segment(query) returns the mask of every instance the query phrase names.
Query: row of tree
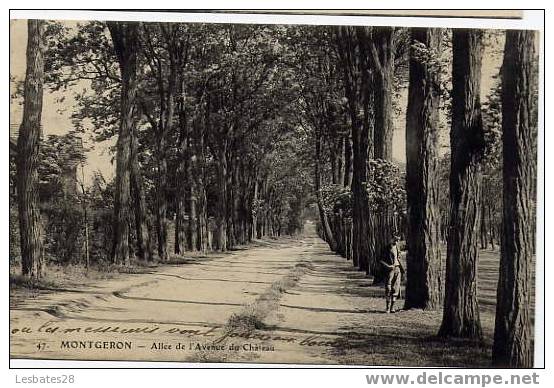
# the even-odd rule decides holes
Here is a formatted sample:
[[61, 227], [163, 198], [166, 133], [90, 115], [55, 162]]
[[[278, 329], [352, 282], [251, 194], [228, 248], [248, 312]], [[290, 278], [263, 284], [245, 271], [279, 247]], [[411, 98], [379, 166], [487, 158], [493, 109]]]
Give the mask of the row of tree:
[[[481, 106], [480, 86], [484, 31], [362, 27], [218, 25], [123, 22], [91, 22], [69, 28], [63, 24], [30, 20], [23, 118], [19, 133], [15, 179], [22, 269], [24, 276], [41, 277], [44, 235], [41, 219], [45, 214], [52, 226], [59, 215], [46, 212], [48, 201], [39, 199], [38, 189], [44, 169], [39, 168], [40, 122], [43, 83], [54, 91], [78, 90], [73, 118], [77, 132], [93, 133], [95, 142], [116, 137], [114, 182], [104, 182], [98, 174], [93, 184], [63, 198], [80, 209], [83, 250], [88, 265], [91, 252], [118, 266], [136, 260], [169, 260], [171, 242], [174, 253], [215, 249], [223, 251], [256, 238], [301, 232], [307, 206], [313, 203], [318, 208], [321, 234], [331, 248], [349, 259], [378, 283], [384, 277], [378, 261], [392, 233], [404, 233], [408, 249], [407, 264], [406, 308], [445, 309], [440, 335], [481, 339], [476, 283], [479, 242], [487, 235], [482, 222], [490, 193], [483, 189], [483, 179], [503, 184], [501, 259], [493, 362], [499, 365], [530, 366], [532, 359], [529, 310], [532, 250], [533, 184], [536, 126], [534, 32], [507, 31], [500, 85], [488, 103]], [[408, 87], [406, 115], [406, 166], [392, 161], [393, 118], [402, 111], [402, 89]], [[448, 156], [439, 152], [440, 132], [445, 120], [451, 125]], [[446, 264], [440, 255], [440, 240], [447, 238]], [[489, 214], [489, 231], [497, 224]], [[445, 196], [444, 179], [448, 179], [449, 195]]]
[[[505, 38], [504, 59], [500, 74], [502, 82], [493, 91], [486, 104], [481, 104], [480, 90], [485, 31], [472, 30], [412, 29], [406, 39], [405, 31], [390, 28], [343, 27], [336, 29], [335, 68], [342, 72], [342, 83], [350, 125], [354, 172], [351, 183], [345, 183], [346, 190], [336, 187], [318, 192], [327, 193], [327, 203], [321, 206], [321, 234], [332, 249], [353, 260], [353, 264], [373, 277], [376, 282], [383, 280], [379, 263], [384, 247], [393, 233], [400, 232], [406, 236], [407, 260], [406, 308], [443, 309], [443, 319], [438, 335], [482, 339], [477, 287], [479, 249], [492, 241], [494, 247], [496, 222], [490, 213], [499, 195], [503, 196], [500, 238], [501, 254], [493, 360], [496, 365], [532, 366], [532, 345], [530, 311], [531, 299], [534, 210], [536, 139], [536, 66], [534, 33], [530, 31], [508, 31]], [[406, 146], [405, 193], [397, 183], [398, 173], [389, 168], [394, 94], [394, 82], [402, 84], [403, 61], [407, 61], [408, 91], [406, 114]], [[443, 105], [450, 125], [449, 153], [443, 157], [438, 153]], [[446, 264], [442, 259], [440, 248], [442, 238], [447, 240]], [[440, 57], [445, 44], [451, 49], [451, 60]], [[441, 174], [441, 160], [448, 161], [445, 174]], [[440, 192], [449, 187], [446, 197]], [[328, 121], [322, 127], [332, 128]], [[407, 216], [400, 217], [404, 207]], [[317, 117], [326, 117], [322, 110]]]
[[[98, 261], [124, 264], [134, 260], [167, 260], [171, 253], [181, 254], [185, 251], [225, 250], [263, 236], [275, 237], [283, 233], [297, 234], [303, 227], [303, 211], [310, 197], [311, 182], [298, 159], [302, 157], [302, 133], [295, 131], [297, 96], [290, 66], [283, 60], [288, 54], [284, 44], [290, 37], [284, 27], [217, 25], [193, 25], [158, 23], [109, 23], [89, 22], [72, 28], [60, 23], [38, 21], [44, 44], [34, 49], [46, 68], [40, 79], [52, 92], [75, 93], [77, 104], [72, 116], [76, 132], [92, 133], [94, 142], [102, 142], [117, 136], [115, 151], [116, 172], [114, 182], [105, 182], [100, 171], [90, 183], [70, 195], [59, 185], [48, 185], [43, 182], [58, 182], [63, 174], [53, 174], [50, 165], [78, 165], [86, 152], [68, 156], [55, 146], [56, 142], [71, 146], [71, 137], [50, 135], [42, 141], [40, 162], [30, 170], [39, 175], [38, 198], [34, 202], [48, 225], [59, 224], [61, 233], [54, 233], [54, 228], [45, 227], [35, 240], [46, 242], [45, 251], [56, 262], [83, 262], [76, 252]], [[55, 199], [64, 204], [65, 212], [49, 212]], [[67, 250], [57, 249], [67, 242], [73, 253], [68, 260], [61, 260]], [[39, 249], [35, 255], [21, 254], [38, 264], [43, 251]], [[24, 266], [24, 275], [39, 276], [40, 272]], [[13, 173], [13, 183], [25, 180]], [[70, 233], [80, 233], [79, 238], [68, 238]], [[114, 214], [106, 219], [106, 212]]]

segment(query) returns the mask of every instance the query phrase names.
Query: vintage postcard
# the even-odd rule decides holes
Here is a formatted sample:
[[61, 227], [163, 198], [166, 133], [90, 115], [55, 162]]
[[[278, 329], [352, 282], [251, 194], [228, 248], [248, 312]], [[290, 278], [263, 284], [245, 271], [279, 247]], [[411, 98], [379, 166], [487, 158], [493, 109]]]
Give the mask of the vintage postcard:
[[[539, 118], [539, 30], [419, 26], [372, 23], [369, 17], [350, 24], [255, 23], [129, 19], [121, 12], [121, 18], [92, 17], [88, 20], [16, 18], [10, 21], [9, 231], [10, 295], [10, 358], [44, 360], [171, 361], [177, 362], [428, 367], [536, 367], [535, 281], [544, 271], [537, 266], [537, 218], [542, 216], [537, 197]], [[461, 16], [521, 18], [519, 10]]]

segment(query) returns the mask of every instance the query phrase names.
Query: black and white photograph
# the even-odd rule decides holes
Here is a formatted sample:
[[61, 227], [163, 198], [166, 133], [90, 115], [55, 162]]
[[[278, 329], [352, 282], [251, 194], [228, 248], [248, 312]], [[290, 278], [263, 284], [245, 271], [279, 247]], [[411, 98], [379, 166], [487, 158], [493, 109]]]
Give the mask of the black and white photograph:
[[[87, 19], [10, 17], [9, 86], [9, 360], [128, 361], [215, 364], [273, 364], [390, 367], [537, 368], [537, 327], [544, 328], [544, 306], [538, 306], [536, 283], [544, 275], [543, 239], [536, 220], [544, 216], [538, 190], [542, 106], [540, 102], [541, 32], [533, 29], [453, 27], [400, 24], [394, 16], [403, 14], [397, 9], [386, 26], [345, 11], [355, 23], [264, 22], [262, 11], [258, 22], [169, 21], [127, 17], [123, 11]], [[519, 19], [523, 10], [450, 11], [449, 17]], [[446, 16], [429, 10], [429, 18]], [[413, 10], [404, 15], [426, 16]]]

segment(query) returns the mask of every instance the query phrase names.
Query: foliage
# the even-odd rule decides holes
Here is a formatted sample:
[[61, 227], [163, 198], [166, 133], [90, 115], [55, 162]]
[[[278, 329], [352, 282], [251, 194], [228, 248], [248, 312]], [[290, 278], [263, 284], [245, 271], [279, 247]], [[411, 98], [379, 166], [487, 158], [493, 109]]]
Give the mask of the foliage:
[[56, 197], [64, 196], [68, 192], [73, 195], [76, 190], [78, 166], [85, 162], [86, 157], [85, 155], [86, 149], [83, 147], [81, 137], [77, 136], [75, 132], [70, 132], [64, 135], [58, 135], [50, 134], [43, 138], [40, 146], [38, 171], [40, 188], [40, 197], [43, 202]]
[[310, 193], [312, 189], [311, 175], [302, 161], [303, 143], [298, 141], [298, 133], [292, 132], [282, 136], [279, 142], [275, 143], [273, 151], [267, 155], [263, 164], [263, 171], [267, 176], [267, 181], [270, 188], [270, 194], [263, 204], [266, 212], [272, 210], [277, 213], [283, 228], [290, 234], [296, 234], [302, 230], [304, 222], [304, 209], [310, 201]]
[[[378, 211], [388, 209], [400, 212], [404, 211], [406, 207], [405, 179], [404, 174], [397, 165], [392, 162], [379, 159], [369, 160], [369, 179], [365, 183], [365, 187], [368, 193], [368, 199], [371, 209]], [[329, 214], [337, 213], [342, 210], [344, 217], [349, 217], [351, 213], [352, 203], [352, 195], [349, 187], [335, 184], [328, 184], [321, 187], [321, 192], [324, 210]]]
[[108, 262], [109, 257], [112, 244], [112, 211], [114, 204], [114, 181], [107, 183], [102, 175], [98, 172], [93, 175], [92, 183], [89, 188], [87, 194], [87, 203], [89, 208], [90, 248], [90, 252], [91, 262]]
[[56, 198], [55, 200], [43, 204], [41, 208], [41, 212], [44, 229], [44, 239], [43, 239], [45, 255], [48, 262], [61, 264], [76, 263], [85, 258], [83, 254], [84, 235], [83, 218], [82, 209], [73, 201], [62, 198]]
[[405, 178], [399, 167], [392, 162], [380, 159], [369, 160], [369, 177], [365, 186], [368, 193], [368, 197], [370, 208], [376, 210], [393, 209], [397, 211], [405, 211], [406, 205]]
[[45, 59], [46, 84], [54, 91], [62, 92], [62, 100], [72, 96], [76, 102], [76, 108], [72, 114], [73, 123], [76, 129], [80, 131], [91, 129], [99, 141], [107, 139], [114, 135], [118, 123], [119, 93], [120, 82], [116, 58], [104, 23], [99, 21], [79, 23], [73, 29], [58, 22], [50, 22], [48, 26], [49, 31]]
[[496, 79], [496, 83], [491, 92], [483, 103], [482, 106], [483, 121], [485, 134], [485, 161], [488, 166], [492, 168], [497, 167], [501, 163], [502, 149], [501, 140], [502, 130], [501, 126], [502, 122], [501, 85], [501, 83]]
[[352, 218], [352, 194], [351, 190], [344, 190], [336, 197], [333, 211], [336, 213], [342, 214], [343, 217], [348, 218]]
[[[323, 208], [326, 213], [331, 214], [339, 212], [341, 210], [349, 214], [351, 213], [351, 192], [349, 187], [344, 187], [343, 185], [335, 184], [327, 184], [322, 186], [320, 190], [323, 204]], [[345, 213], [344, 216], [348, 216]]]

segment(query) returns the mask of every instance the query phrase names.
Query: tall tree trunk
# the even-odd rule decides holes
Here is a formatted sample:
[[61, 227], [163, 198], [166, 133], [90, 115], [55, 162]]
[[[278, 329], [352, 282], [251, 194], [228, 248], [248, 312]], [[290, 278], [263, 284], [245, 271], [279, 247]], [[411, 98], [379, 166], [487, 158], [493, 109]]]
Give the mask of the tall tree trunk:
[[[168, 239], [167, 198], [167, 193], [168, 189], [167, 180], [168, 136], [173, 130], [177, 99], [176, 97], [177, 91], [180, 86], [178, 76], [178, 72], [182, 70], [179, 63], [178, 56], [179, 49], [175, 39], [171, 38], [176, 27], [168, 24], [159, 24], [167, 46], [167, 54], [169, 58], [169, 70], [167, 78], [167, 91], [164, 82], [162, 68], [158, 65], [157, 76], [158, 90], [160, 105], [160, 111], [158, 125], [156, 126], [157, 132], [157, 151], [157, 163], [156, 190], [156, 222], [158, 249], [158, 255], [160, 260], [165, 261], [169, 258], [167, 249]], [[157, 55], [152, 52], [149, 55]], [[160, 60], [158, 57], [158, 64]]]
[[110, 31], [116, 54], [118, 58], [122, 82], [120, 113], [120, 123], [117, 144], [114, 216], [112, 262], [120, 264], [127, 262], [129, 258], [129, 231], [130, 217], [129, 213], [130, 191], [131, 149], [131, 134], [133, 130], [135, 101], [137, 89], [137, 58], [139, 47], [138, 40], [139, 24], [135, 22], [108, 22], [108, 27]]
[[227, 177], [228, 173], [227, 158], [227, 149], [228, 139], [222, 138], [218, 151], [218, 160], [217, 183], [219, 196], [218, 200], [216, 216], [217, 240], [217, 249], [221, 251], [225, 251], [228, 249], [227, 242], [227, 205], [228, 201], [227, 186]]
[[[406, 127], [406, 184], [408, 219], [407, 238], [407, 276], [405, 308], [438, 309], [442, 300], [442, 263], [439, 245], [439, 215], [437, 205], [438, 200], [437, 149], [439, 125], [440, 75], [439, 69], [421, 61], [412, 55], [410, 59], [410, 72]], [[411, 32], [411, 43], [422, 42], [430, 51], [441, 52], [441, 29], [413, 28]]]
[[481, 205], [481, 210], [480, 215], [481, 213], [480, 230], [480, 248], [483, 249], [487, 249], [487, 234], [486, 213], [486, 208], [484, 199], [487, 194], [483, 192], [482, 191]]
[[[393, 113], [392, 100], [394, 77], [394, 27], [373, 27], [371, 33], [371, 40], [365, 38], [366, 54], [372, 59], [367, 61], [366, 66], [370, 66], [373, 71], [371, 79], [372, 101], [374, 113], [373, 138], [373, 158], [390, 161], [392, 157], [392, 144], [394, 127], [392, 119]], [[380, 257], [393, 233], [392, 226], [388, 224], [390, 209], [386, 205], [377, 212], [372, 212], [370, 223], [371, 227], [369, 232], [371, 241], [369, 260], [369, 272], [373, 275], [375, 284], [383, 283], [385, 276], [385, 272], [380, 262]]]
[[394, 128], [392, 116], [393, 117], [392, 97], [394, 86], [394, 28], [390, 27], [373, 27], [373, 66], [377, 71], [374, 78], [373, 93], [375, 115], [374, 134], [374, 157], [378, 159], [388, 160], [392, 160], [392, 144]]
[[197, 162], [195, 170], [194, 177], [197, 195], [197, 237], [199, 249], [202, 252], [207, 252], [209, 245], [209, 238], [206, 189], [205, 184], [205, 144], [204, 139], [205, 133], [199, 122], [194, 128], [195, 132], [195, 146], [197, 158]]
[[477, 30], [457, 29], [453, 31], [452, 100], [451, 157], [450, 182], [450, 227], [447, 246], [446, 290], [443, 317], [439, 335], [481, 339], [482, 335], [477, 294], [478, 239], [480, 218], [481, 161], [483, 154], [483, 127], [480, 103], [480, 89], [482, 48], [482, 31]]
[[237, 177], [238, 164], [235, 155], [233, 142], [231, 142], [231, 146], [228, 147], [227, 160], [227, 227], [227, 242], [228, 248], [234, 247], [237, 243], [237, 207], [238, 186]]
[[251, 185], [251, 181], [247, 175], [247, 169], [241, 159], [237, 158], [240, 167], [238, 177], [239, 187], [240, 189], [236, 204], [236, 214], [238, 226], [238, 238], [239, 244], [245, 244], [249, 242], [250, 238], [249, 229], [250, 231], [250, 213], [248, 210], [248, 206], [250, 202], [252, 189]]
[[[79, 183], [80, 189], [81, 187], [82, 198], [81, 202], [83, 214], [84, 236], [83, 246], [84, 250], [85, 260], [85, 267], [88, 271], [90, 264], [90, 247], [89, 240], [90, 242], [89, 231], [89, 221], [87, 199], [87, 193], [84, 184], [85, 179], [84, 172], [84, 165], [82, 162], [81, 166], [81, 180]], [[81, 140], [81, 146], [83, 145], [82, 138]]]
[[158, 139], [157, 150], [157, 165], [156, 188], [156, 223], [157, 243], [158, 259], [165, 262], [168, 258], [167, 245], [167, 198], [166, 194], [167, 180], [167, 167], [165, 136], [161, 135]]
[[185, 213], [184, 194], [182, 190], [176, 190], [175, 207], [175, 217], [174, 240], [174, 253], [178, 255], [183, 254], [186, 250], [187, 233], [185, 229], [185, 219], [184, 215]]
[[368, 33], [368, 27], [339, 27], [336, 31], [336, 40], [339, 57], [339, 62], [342, 73], [351, 124], [352, 148], [352, 166], [353, 172], [351, 189], [353, 206], [352, 213], [352, 249], [353, 265], [367, 272], [371, 247], [369, 232], [369, 204], [365, 184], [368, 178], [368, 161], [373, 153], [373, 147], [369, 147], [373, 142], [373, 115], [371, 111], [371, 100], [372, 96], [368, 60], [369, 51], [367, 47]]
[[190, 147], [188, 143], [188, 137], [186, 123], [186, 118], [184, 110], [184, 103], [182, 98], [178, 103], [179, 108], [179, 123], [180, 131], [178, 143], [178, 150], [179, 160], [176, 168], [175, 181], [174, 185], [175, 189], [175, 216], [174, 239], [174, 254], [182, 254], [186, 251], [189, 231], [185, 221], [185, 213], [186, 209], [185, 204], [186, 191], [185, 182], [191, 187], [193, 183], [189, 179], [189, 171], [191, 168], [190, 151]]
[[44, 66], [43, 54], [44, 50], [43, 36], [44, 32], [44, 22], [40, 20], [28, 20], [28, 40], [26, 54], [26, 76], [24, 86], [24, 103], [23, 118], [19, 130], [17, 146], [17, 190], [19, 225], [22, 266], [22, 276], [34, 278], [40, 278], [42, 274], [42, 265], [43, 258], [42, 249], [40, 212], [38, 200], [38, 175], [37, 168], [41, 131], [41, 118], [43, 98]]
[[89, 227], [88, 210], [86, 202], [84, 199], [83, 204], [83, 212], [84, 234], [84, 247], [85, 263], [85, 267], [88, 271], [90, 264], [90, 248], [89, 243], [90, 239], [89, 234]]
[[488, 226], [489, 224], [488, 233], [488, 237], [491, 248], [493, 251], [495, 248], [495, 243], [494, 239], [495, 235], [494, 231], [495, 229], [495, 223], [494, 218], [492, 215], [492, 210], [490, 204], [488, 207]]
[[186, 130], [183, 126], [183, 122], [182, 118], [183, 114], [181, 110], [180, 115], [180, 134], [178, 144], [178, 149], [179, 159], [176, 168], [174, 188], [175, 186], [175, 196], [174, 200], [175, 212], [174, 239], [174, 253], [178, 255], [182, 254], [186, 251], [187, 239], [187, 234], [185, 222], [185, 193], [186, 189], [184, 186], [185, 182], [189, 183], [187, 177], [190, 166], [188, 158], [188, 149], [186, 135]]
[[349, 135], [345, 135], [344, 142], [344, 174], [343, 187], [350, 187], [352, 183], [352, 143]]
[[188, 147], [189, 151], [189, 157], [187, 167], [187, 183], [188, 181], [190, 186], [189, 193], [189, 218], [188, 222], [189, 236], [189, 245], [191, 250], [194, 251], [199, 250], [198, 243], [198, 239], [197, 226], [198, 222], [197, 209], [197, 200], [198, 194], [197, 192], [196, 181], [194, 177], [194, 172], [196, 168], [197, 159], [195, 149], [190, 142]]
[[254, 181], [253, 206], [254, 208], [252, 214], [251, 239], [255, 239], [259, 236], [257, 236], [258, 212], [259, 214], [258, 193], [259, 189], [258, 176], [257, 171], [254, 178]]
[[345, 140], [344, 136], [341, 135], [339, 139], [338, 140], [338, 146], [336, 151], [337, 167], [337, 178], [335, 183], [340, 185], [344, 185], [343, 184], [345, 177], [344, 178], [345, 170], [345, 163], [346, 163], [344, 159], [345, 153], [344, 155]]
[[331, 229], [327, 215], [324, 210], [323, 201], [321, 190], [321, 167], [322, 163], [321, 156], [322, 135], [320, 130], [316, 128], [315, 139], [315, 162], [314, 171], [315, 187], [317, 198], [317, 203], [320, 217], [320, 221], [322, 226], [325, 239], [329, 246], [332, 251], [336, 251], [336, 242]]
[[535, 224], [531, 214], [534, 157], [533, 146], [533, 83], [534, 77], [533, 70], [535, 35], [533, 31], [507, 30], [504, 57], [502, 71], [502, 117], [503, 169], [503, 221], [502, 226], [500, 272], [497, 294], [497, 301], [493, 353], [493, 363], [497, 366], [507, 367], [532, 368], [533, 362], [531, 320], [530, 315], [531, 304], [532, 256], [533, 249], [532, 230]]
[[[369, 145], [373, 144], [372, 137], [373, 130], [371, 126], [373, 122], [367, 110], [364, 114], [364, 120], [360, 131], [357, 156], [358, 161], [355, 163], [354, 168], [359, 170], [357, 178], [355, 197], [357, 197], [358, 209], [358, 253], [359, 269], [365, 271], [369, 276], [371, 262], [374, 255], [375, 246], [373, 237], [371, 233], [371, 224], [374, 220], [370, 219], [371, 215], [370, 213], [368, 193], [366, 188], [369, 173], [368, 162], [372, 157], [372, 153], [373, 147]], [[356, 152], [354, 156], [356, 159]]]
[[[185, 75], [182, 70], [174, 77], [179, 79], [178, 91], [176, 101], [179, 132], [178, 145], [178, 161], [176, 171], [176, 176], [174, 185], [175, 189], [175, 223], [174, 250], [175, 254], [180, 254], [184, 253], [186, 249], [192, 250], [196, 250], [196, 238], [197, 234], [196, 221], [195, 195], [194, 190], [195, 184], [193, 171], [195, 162], [195, 150], [193, 147], [194, 140], [191, 138], [193, 134], [193, 130], [189, 129], [188, 122], [188, 114], [186, 101], [186, 88]], [[173, 61], [182, 65], [182, 53], [177, 53], [173, 49], [174, 57]], [[188, 222], [185, 222], [185, 214], [187, 206], [184, 205], [188, 198]]]
[[131, 157], [131, 170], [130, 174], [131, 186], [131, 193], [133, 201], [135, 222], [135, 228], [137, 243], [137, 255], [141, 260], [152, 261], [153, 259], [153, 250], [149, 227], [146, 204], [142, 182], [142, 176], [138, 160], [138, 140], [135, 131], [133, 131], [131, 141], [132, 154]]
[[330, 147], [330, 155], [329, 155], [331, 171], [331, 183], [334, 185], [338, 183], [338, 174], [337, 159], [335, 155], [335, 151], [333, 148], [335, 147]]
[[372, 70], [371, 54], [372, 50], [370, 46], [371, 31], [369, 27], [357, 28], [357, 35], [361, 69], [360, 98], [363, 114], [359, 133], [358, 154], [358, 163], [353, 166], [359, 170], [357, 190], [359, 199], [359, 258], [360, 270], [364, 270], [367, 275], [371, 274], [376, 275], [378, 270], [375, 248], [375, 240], [373, 229], [376, 221], [375, 214], [371, 214], [369, 206], [369, 198], [366, 186], [369, 178], [369, 168], [368, 163], [374, 156], [375, 112], [373, 108], [375, 104], [373, 91], [375, 87], [375, 74]]

